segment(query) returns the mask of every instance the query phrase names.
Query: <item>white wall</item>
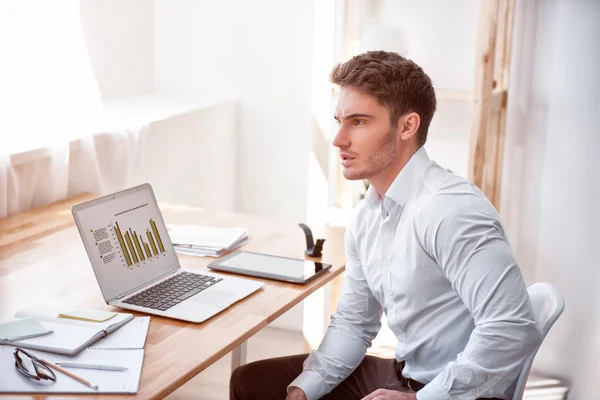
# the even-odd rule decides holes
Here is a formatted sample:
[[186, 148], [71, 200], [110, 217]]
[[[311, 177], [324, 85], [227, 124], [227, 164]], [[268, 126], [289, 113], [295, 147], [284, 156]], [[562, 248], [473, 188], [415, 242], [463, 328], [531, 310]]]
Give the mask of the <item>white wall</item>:
[[394, 37], [386, 40], [389, 46], [397, 47], [392, 51], [405, 50], [404, 56], [413, 60], [423, 68], [431, 78], [436, 88], [470, 91], [473, 87], [478, 21], [478, 2], [474, 0], [424, 0], [420, 1], [404, 0], [369, 0], [372, 7], [372, 15], [365, 15], [363, 37], [369, 37], [369, 28], [374, 27]]
[[463, 177], [468, 179], [468, 165], [470, 154], [470, 136], [472, 103], [469, 101], [438, 98], [438, 105], [429, 130], [428, 137], [425, 147], [431, 159], [441, 166], [450, 169], [455, 173]]
[[[80, 19], [91, 63], [107, 112], [117, 111], [120, 119], [127, 120], [145, 113], [149, 116], [147, 120], [140, 119], [140, 123], [154, 122], [156, 117], [161, 121], [151, 124], [143, 138], [143, 145], [139, 155], [141, 168], [133, 173], [130, 184], [151, 182], [160, 201], [221, 210], [236, 211], [237, 185], [238, 107], [233, 101], [222, 101], [223, 97], [232, 98], [221, 91], [220, 96], [197, 96], [199, 111], [186, 106], [180, 111], [184, 114], [162, 120], [163, 114], [170, 115], [168, 110], [176, 110], [179, 103], [186, 104], [185, 86], [181, 96], [157, 95], [144, 100], [143, 94], [154, 92], [154, 2], [146, 0], [80, 0]], [[114, 184], [114, 190], [124, 189]], [[214, 104], [207, 108], [204, 103]]]
[[417, 2], [409, 0], [370, 0], [364, 8], [362, 18], [361, 51], [382, 49], [397, 52], [419, 64], [432, 80], [437, 93], [438, 107], [431, 124], [427, 142], [425, 146], [431, 158], [443, 167], [452, 169], [457, 174], [467, 178], [468, 172], [471, 104], [469, 94], [473, 88], [478, 26], [478, 2], [474, 0], [426, 0]]
[[[311, 92], [313, 2], [302, 0], [287, 1], [263, 0], [250, 2], [229, 0], [216, 2], [207, 0], [154, 0], [154, 60], [155, 86], [157, 90], [217, 93], [222, 90], [236, 90], [240, 98], [238, 191], [238, 211], [300, 221], [306, 216], [307, 176], [310, 142], [313, 126], [310, 104]], [[218, 130], [209, 134], [219, 135]]]
[[600, 217], [600, 180], [598, 163], [600, 147], [600, 34], [600, 2], [593, 0], [538, 0], [517, 3], [515, 19], [515, 41], [509, 95], [504, 181], [501, 211], [514, 249], [528, 284], [546, 280], [561, 290], [566, 302], [566, 310], [546, 339], [536, 359], [534, 368], [572, 380], [572, 399], [598, 399], [597, 373], [600, 356], [600, 262], [598, 256]]
[[[235, 187], [234, 183], [235, 157], [231, 154], [236, 132], [235, 124], [237, 109], [235, 102], [227, 102], [157, 122], [145, 127], [127, 129], [85, 138], [44, 152], [30, 153], [14, 164], [0, 178], [7, 177], [6, 187], [9, 196], [3, 200], [8, 212], [22, 212], [86, 192], [107, 194], [140, 184], [148, 182], [152, 185], [157, 198], [160, 202], [193, 206], [211, 210], [234, 211]], [[205, 153], [199, 158], [197, 149], [212, 148], [217, 150]], [[202, 134], [217, 129], [221, 130], [223, 135], [215, 136]], [[213, 168], [218, 163], [219, 169]]]
[[230, 212], [236, 211], [236, 172], [237, 166], [236, 151], [238, 107], [235, 102], [231, 101], [160, 121], [150, 125], [140, 156], [140, 165], [133, 177], [134, 184], [151, 183], [158, 199], [163, 202]]
[[87, 45], [90, 59], [103, 100], [112, 100], [120, 98], [133, 96], [152, 91], [153, 82], [153, 2], [146, 0], [80, 0], [80, 18], [82, 28]]

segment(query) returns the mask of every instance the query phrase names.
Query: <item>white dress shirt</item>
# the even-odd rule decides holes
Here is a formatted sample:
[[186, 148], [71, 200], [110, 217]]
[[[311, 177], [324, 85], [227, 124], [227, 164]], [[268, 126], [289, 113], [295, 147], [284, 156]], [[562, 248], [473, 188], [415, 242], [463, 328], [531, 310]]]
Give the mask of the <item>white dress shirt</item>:
[[386, 314], [389, 326], [397, 338], [396, 361], [405, 360], [404, 376], [427, 385], [416, 394], [418, 400], [473, 399], [482, 397], [510, 399], [523, 362], [541, 344], [542, 334], [537, 326], [521, 272], [514, 258], [495, 209], [476, 186], [445, 170], [429, 159], [425, 149], [421, 148], [412, 157], [382, 198], [372, 186], [356, 210], [345, 236], [346, 258], [346, 275], [337, 310], [319, 348], [311, 353], [304, 364], [304, 371], [289, 385], [300, 387], [310, 400], [317, 399], [330, 392], [357, 368], [380, 328], [382, 312]]

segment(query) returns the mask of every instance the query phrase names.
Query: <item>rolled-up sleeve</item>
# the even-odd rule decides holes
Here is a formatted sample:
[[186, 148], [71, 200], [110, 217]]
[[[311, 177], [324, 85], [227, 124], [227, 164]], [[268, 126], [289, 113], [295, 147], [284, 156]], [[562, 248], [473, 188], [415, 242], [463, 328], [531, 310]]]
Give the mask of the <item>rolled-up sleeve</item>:
[[302, 389], [310, 400], [315, 400], [320, 398], [331, 391], [354, 371], [362, 361], [368, 348], [380, 329], [381, 325], [382, 308], [369, 289], [357, 252], [356, 243], [350, 227], [345, 233], [346, 263], [346, 275], [341, 292], [337, 311], [332, 317], [331, 323], [322, 342], [317, 350], [312, 351], [304, 363], [303, 372], [287, 387], [298, 387]]
[[464, 400], [482, 397], [494, 397], [506, 392], [517, 378], [524, 361], [541, 344], [542, 336], [536, 323], [532, 307], [521, 272], [504, 235], [497, 213], [484, 196], [475, 190], [472, 195], [450, 197], [442, 194], [434, 195], [424, 206], [417, 221], [418, 236], [424, 248], [436, 261], [460, 298], [473, 316], [475, 327], [464, 350], [416, 395], [419, 400], [459, 399]]

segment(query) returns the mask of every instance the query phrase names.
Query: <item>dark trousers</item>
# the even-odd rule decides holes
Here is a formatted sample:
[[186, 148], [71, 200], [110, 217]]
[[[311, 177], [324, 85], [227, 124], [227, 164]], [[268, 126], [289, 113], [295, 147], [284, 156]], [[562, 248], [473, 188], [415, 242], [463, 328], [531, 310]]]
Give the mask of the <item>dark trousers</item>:
[[[230, 400], [285, 400], [287, 387], [302, 371], [303, 363], [307, 356], [306, 354], [257, 361], [237, 368], [232, 374], [230, 384]], [[411, 380], [402, 377], [403, 362], [397, 362], [393, 359], [386, 359], [367, 355], [357, 369], [331, 392], [321, 399], [326, 400], [342, 400], [360, 399], [380, 388], [400, 391], [419, 390], [423, 385]]]

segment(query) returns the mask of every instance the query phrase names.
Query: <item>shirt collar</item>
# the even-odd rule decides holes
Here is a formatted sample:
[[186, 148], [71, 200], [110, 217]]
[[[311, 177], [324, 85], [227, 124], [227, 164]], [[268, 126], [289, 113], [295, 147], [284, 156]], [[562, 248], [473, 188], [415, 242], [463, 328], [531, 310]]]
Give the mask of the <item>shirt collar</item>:
[[[397, 176], [390, 186], [385, 196], [391, 199], [400, 206], [404, 206], [407, 200], [411, 190], [416, 180], [420, 177], [423, 170], [431, 161], [424, 147], [423, 146], [414, 153], [410, 159]], [[371, 184], [365, 195], [365, 201], [368, 208], [373, 210], [381, 206], [383, 198], [375, 189]]]

